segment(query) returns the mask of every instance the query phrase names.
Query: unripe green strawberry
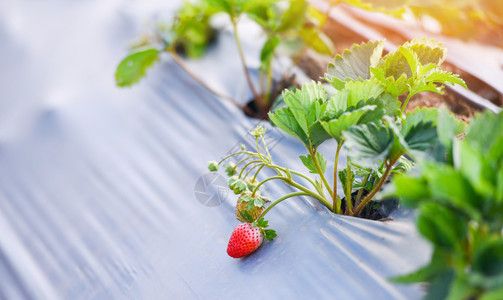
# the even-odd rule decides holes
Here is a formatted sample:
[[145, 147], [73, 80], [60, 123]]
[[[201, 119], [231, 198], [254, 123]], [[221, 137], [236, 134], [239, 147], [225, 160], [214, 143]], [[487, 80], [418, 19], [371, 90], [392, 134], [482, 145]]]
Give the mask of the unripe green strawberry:
[[252, 222], [258, 219], [262, 212], [263, 212], [265, 203], [269, 201], [264, 199], [258, 194], [253, 197], [249, 194], [242, 194], [237, 201], [236, 208], [235, 212], [238, 219], [249, 222]]
[[252, 217], [253, 221], [257, 220], [259, 216], [260, 216], [264, 209], [264, 207], [258, 207], [254, 205], [251, 209], [248, 209], [249, 203], [245, 201], [239, 201], [239, 199], [236, 205], [236, 216], [240, 219], [244, 218], [243, 217], [242, 215], [247, 211]]

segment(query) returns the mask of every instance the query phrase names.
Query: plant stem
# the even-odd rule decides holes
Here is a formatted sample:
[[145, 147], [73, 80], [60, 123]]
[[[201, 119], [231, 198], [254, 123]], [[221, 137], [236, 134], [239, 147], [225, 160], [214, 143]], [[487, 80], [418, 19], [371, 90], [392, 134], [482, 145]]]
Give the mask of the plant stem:
[[402, 105], [401, 111], [401, 115], [400, 116], [402, 117], [406, 107], [410, 99], [413, 95], [414, 95], [416, 94], [411, 91], [408, 95], [406, 99]]
[[264, 165], [265, 164], [260, 161], [253, 161], [256, 162], [261, 162], [259, 163], [258, 163], [251, 167], [245, 174], [243, 178], [246, 179], [251, 172], [252, 171], [257, 167], [259, 166], [263, 167]]
[[177, 64], [191, 77], [200, 85], [211, 93], [221, 98], [229, 101], [235, 105], [249, 115], [253, 115], [253, 112], [246, 106], [238, 102], [231, 97], [223, 94], [217, 91], [208, 85], [201, 79], [190, 70], [183, 60], [176, 52], [175, 50], [168, 50], [174, 59]]
[[255, 89], [249, 73], [248, 70], [245, 59], [237, 28], [237, 24], [235, 18], [231, 15], [231, 20], [233, 27], [234, 34], [239, 54], [244, 71], [247, 82], [253, 94], [258, 106], [262, 111], [264, 114], [267, 110], [267, 106], [262, 99]]
[[267, 74], [267, 80], [266, 89], [264, 95], [264, 101], [268, 106], [271, 102], [272, 90], [272, 79], [273, 81], [272, 72], [272, 63], [270, 63], [268, 67]]
[[347, 158], [346, 179], [346, 188], [345, 192], [346, 200], [346, 210], [347, 214], [352, 214], [353, 210], [352, 200], [351, 198], [352, 184], [349, 180], [351, 176], [351, 167], [349, 163], [349, 157]]
[[262, 164], [260, 168], [258, 169], [253, 178], [252, 181], [256, 181], [255, 180], [261, 170], [265, 165], [266, 164]]
[[247, 154], [251, 156], [257, 157], [256, 153], [254, 153], [250, 151], [238, 151], [240, 152], [236, 152], [226, 156], [219, 161], [218, 165], [219, 165], [224, 161], [229, 158], [235, 155], [242, 154]]
[[337, 194], [337, 173], [339, 154], [343, 144], [343, 141], [342, 141], [338, 143], [338, 144], [335, 157], [334, 166], [334, 180], [333, 178], [334, 184], [334, 190], [332, 198], [333, 199], [333, 203], [334, 213], [341, 214], [341, 201]]
[[289, 198], [297, 196], [309, 196], [309, 195], [303, 192], [295, 192], [286, 195], [276, 200], [269, 205], [262, 213], [257, 219], [259, 219], [263, 217], [275, 206], [281, 202]]
[[261, 136], [262, 142], [263, 144], [267, 154], [270, 160], [271, 161], [272, 161], [272, 157], [269, 151], [266, 143], [265, 140], [264, 136], [263, 135]]
[[262, 181], [259, 183], [257, 185], [253, 191], [251, 196], [254, 197], [260, 186], [267, 182], [271, 180], [278, 179], [282, 180], [287, 179], [283, 176], [273, 176], [268, 178], [267, 178]]
[[368, 194], [358, 206], [353, 213], [352, 216], [358, 215], [361, 211], [372, 199], [386, 181], [395, 162], [396, 161], [392, 162], [389, 162], [386, 166], [386, 170], [382, 177], [381, 177], [379, 181], [372, 191]]
[[332, 206], [330, 202], [326, 200], [323, 196], [318, 194], [307, 188], [284, 176], [272, 176], [262, 181], [257, 185], [253, 191], [251, 196], [254, 197], [260, 186], [268, 181], [276, 179], [278, 179], [282, 180], [289, 185], [294, 187], [302, 191], [308, 195], [318, 200], [318, 201], [329, 209], [332, 210]]
[[329, 193], [330, 197], [332, 198], [334, 195], [331, 188], [326, 179], [320, 166], [318, 161], [316, 157], [316, 150], [313, 151], [309, 146], [308, 150], [312, 158], [319, 175], [321, 179]]
[[[254, 163], [260, 163], [263, 161], [261, 160], [254, 160], [250, 162], [243, 166], [243, 167], [238, 177], [238, 179], [239, 177], [240, 179], [243, 174], [244, 170], [250, 165]], [[251, 171], [255, 166], [254, 166], [249, 170]], [[245, 177], [246, 179], [246, 176]]]
[[236, 164], [235, 168], [237, 168], [240, 164], [253, 157], [255, 156], [249, 156], [241, 160], [237, 163]]
[[370, 176], [370, 174], [368, 174], [363, 178], [362, 183], [363, 188], [362, 188], [358, 191], [357, 196], [355, 202], [355, 206], [358, 206], [360, 202], [360, 200], [362, 196], [365, 189], [366, 188], [364, 188]]
[[331, 203], [322, 196], [324, 195], [319, 195], [301, 185], [297, 183], [290, 179], [286, 178], [285, 179], [287, 180], [284, 180], [286, 183], [303, 191], [309, 195], [310, 196], [316, 199], [330, 210], [334, 209], [333, 208]]

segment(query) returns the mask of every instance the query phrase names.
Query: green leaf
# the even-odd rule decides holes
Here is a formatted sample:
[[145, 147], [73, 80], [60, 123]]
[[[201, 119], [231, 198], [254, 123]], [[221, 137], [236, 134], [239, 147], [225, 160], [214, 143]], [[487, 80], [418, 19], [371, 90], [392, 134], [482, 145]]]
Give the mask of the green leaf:
[[238, 210], [239, 215], [240, 213], [241, 218], [237, 220], [240, 220], [242, 222], [247, 222], [252, 223], [253, 221], [253, 216], [248, 212], [250, 211], [244, 210]]
[[363, 81], [359, 80], [360, 81], [351, 81], [346, 83], [344, 90], [348, 92], [347, 106], [354, 106], [363, 100], [365, 101], [371, 99], [376, 99], [383, 94], [385, 90], [383, 86], [379, 82], [375, 80], [367, 80]]
[[233, 186], [233, 192], [237, 195], [244, 193], [247, 189], [247, 185], [242, 179], [238, 179], [234, 181]]
[[503, 154], [503, 147], [501, 147], [503, 139], [503, 135], [498, 133], [503, 133], [503, 112], [495, 114], [487, 110], [481, 114], [477, 115], [470, 124], [470, 128], [466, 138], [467, 142], [474, 144], [477, 148], [481, 150], [483, 155], [487, 155], [494, 159], [500, 159]]
[[427, 300], [431, 300], [446, 299], [449, 293], [450, 287], [455, 277], [454, 270], [449, 270], [435, 276], [430, 282], [430, 283], [427, 295], [422, 299]]
[[447, 207], [434, 202], [428, 202], [420, 204], [420, 213], [417, 219], [417, 226], [420, 233], [438, 247], [449, 249], [454, 249], [459, 243], [459, 241], [465, 237], [467, 229], [467, 224], [466, 220]]
[[299, 30], [298, 34], [307, 45], [311, 48], [318, 53], [322, 54], [331, 55], [335, 52], [335, 48], [331, 39], [318, 29], [313, 27], [304, 27]]
[[117, 68], [115, 76], [116, 81], [117, 85], [122, 87], [126, 86], [130, 86], [135, 83], [139, 81], [145, 74], [147, 69], [152, 66], [155, 62], [159, 60], [159, 50], [151, 48], [145, 50], [139, 51], [131, 54], [121, 61]]
[[405, 121], [402, 127], [401, 131], [402, 135], [406, 136], [412, 128], [416, 126], [421, 123], [431, 123], [435, 126], [438, 118], [438, 110], [435, 108], [422, 107], [418, 107], [412, 112], [408, 112], [406, 115]]
[[431, 63], [436, 65], [440, 65], [445, 59], [447, 50], [443, 46], [443, 44], [437, 42], [433, 39], [422, 38], [420, 39], [415, 39], [409, 42], [407, 42], [402, 46], [409, 48], [416, 53], [419, 61], [422, 65], [425, 65]]
[[470, 284], [465, 276], [459, 276], [457, 273], [450, 285], [450, 288], [446, 300], [451, 300], [468, 299], [473, 298], [474, 294], [478, 293], [478, 289], [471, 285]]
[[405, 121], [400, 132], [403, 137], [406, 144], [406, 148], [407, 152], [417, 159], [422, 159], [429, 158], [435, 152], [431, 150], [438, 145], [438, 138], [436, 124], [438, 117], [438, 112], [436, 108], [416, 108], [413, 112], [407, 113]]
[[465, 123], [455, 118], [455, 116], [451, 113], [448, 110], [445, 106], [441, 106], [438, 111], [437, 128], [437, 134], [439, 138], [439, 142], [445, 147], [448, 160], [449, 163], [452, 163], [452, 155], [453, 143], [457, 135], [461, 134], [464, 130], [465, 126]]
[[[484, 276], [488, 279], [500, 277], [503, 281], [503, 238], [500, 236], [494, 236], [494, 237], [484, 240], [479, 247], [475, 250], [474, 257], [472, 265], [473, 271], [478, 272]], [[501, 280], [499, 284], [503, 283]]]
[[432, 197], [446, 202], [453, 206], [457, 207], [476, 219], [480, 219], [480, 210], [483, 205], [482, 199], [476, 194], [469, 182], [458, 172], [452, 167], [444, 165], [439, 165], [435, 163], [429, 163], [423, 165], [421, 169], [425, 177], [429, 183], [429, 189]]
[[493, 184], [494, 180], [497, 176], [497, 169], [491, 167], [495, 162], [484, 157], [485, 156], [473, 145], [466, 141], [460, 141], [455, 144], [456, 157], [454, 162], [461, 174], [463, 174], [465, 178], [469, 180], [471, 185], [479, 195], [490, 198], [495, 194], [495, 185]]
[[268, 221], [267, 221], [262, 217], [260, 218], [256, 221], [257, 226], [261, 227], [262, 228], [267, 228], [268, 226]]
[[432, 255], [430, 263], [424, 266], [410, 274], [404, 275], [390, 279], [394, 282], [401, 283], [427, 282], [431, 281], [432, 279], [441, 274], [447, 270], [449, 266], [447, 264], [447, 258], [441, 251], [435, 250]]
[[[309, 169], [310, 173], [317, 174], [318, 174], [318, 171], [311, 155], [309, 154], [306, 156], [299, 156], [299, 157], [304, 165]], [[327, 162], [323, 155], [319, 152], [317, 152], [316, 155], [317, 160], [323, 173], [325, 172], [326, 168], [326, 164]]]
[[289, 7], [286, 11], [281, 14], [281, 18], [279, 24], [275, 29], [276, 32], [282, 32], [288, 30], [293, 29], [299, 26], [305, 22], [305, 16], [307, 8], [307, 4], [305, 0], [290, 0]]
[[322, 26], [326, 23], [327, 19], [327, 14], [322, 12], [319, 10], [314, 6], [310, 4], [309, 3], [307, 9], [306, 13], [310, 22], [314, 23], [317, 27], [321, 27]]
[[314, 81], [309, 84], [304, 84], [302, 88], [294, 92], [286, 91], [283, 96], [284, 99], [293, 115], [304, 132], [308, 137], [309, 133], [309, 127], [316, 121], [320, 114], [321, 110], [320, 102], [326, 101], [326, 94], [324, 89], [321, 85], [321, 83], [315, 83]]
[[[347, 168], [343, 169], [338, 172], [338, 176], [342, 186], [342, 190], [345, 191], [352, 191], [353, 187], [353, 183], [355, 182], [355, 174], [352, 172], [350, 172], [349, 177], [347, 173]], [[346, 201], [348, 201], [347, 198]]]
[[[449, 83], [453, 85], [457, 84], [462, 86], [467, 89], [466, 83], [465, 83], [463, 79], [459, 78], [459, 74], [453, 74], [450, 72], [444, 71], [437, 67], [428, 72], [425, 76], [424, 81], [426, 83], [440, 83], [445, 84]], [[438, 92], [438, 90], [428, 89], [429, 88], [424, 88], [424, 90], [428, 90], [439, 93]]]
[[397, 51], [388, 53], [381, 61], [380, 66], [379, 64], [378, 69], [383, 70], [384, 74], [384, 78], [388, 78], [391, 77], [397, 80], [404, 75], [408, 78], [412, 78], [412, 72], [408, 62], [406, 58], [400, 49], [405, 49], [401, 45]]
[[389, 92], [392, 96], [397, 97], [405, 93], [409, 90], [409, 84], [408, 79], [406, 74], [402, 74], [401, 76], [396, 79], [392, 76], [386, 76], [385, 70], [381, 68], [371, 68], [371, 72], [374, 77], [382, 83], [385, 87], [387, 92]]
[[493, 290], [485, 292], [479, 299], [480, 300], [499, 300], [503, 299], [503, 287], [500, 287], [500, 288]]
[[319, 122], [319, 118], [322, 110], [322, 104], [326, 99], [326, 93], [320, 83], [313, 82], [305, 85], [301, 89], [294, 92], [288, 90], [283, 92], [283, 98], [288, 107], [281, 109], [269, 114], [270, 119], [274, 124], [282, 129], [289, 134], [300, 139], [308, 149], [316, 146], [331, 137], [324, 130]]
[[404, 137], [404, 139], [407, 145], [407, 151], [416, 159], [420, 158], [425, 159], [429, 157], [432, 148], [438, 144], [438, 139], [437, 132], [436, 128], [432, 122], [420, 122], [410, 128], [410, 129]]
[[230, 15], [232, 12], [232, 7], [230, 1], [224, 0], [202, 0], [204, 1], [209, 5], [218, 11], [220, 11], [228, 13]]
[[415, 39], [412, 41], [406, 43], [399, 47], [397, 51], [387, 54], [383, 59], [379, 67], [384, 71], [386, 78], [392, 76], [396, 81], [403, 73], [409, 78], [413, 77], [413, 75], [418, 73], [420, 67], [429, 64], [440, 65], [445, 58], [446, 51], [441, 44], [434, 41], [435, 40], [421, 39]]
[[273, 113], [269, 112], [269, 117], [271, 121], [285, 132], [290, 135], [298, 138], [305, 144], [303, 145], [309, 146], [309, 141], [306, 134], [297, 121], [291, 110], [287, 107], [277, 110]]
[[385, 126], [372, 123], [369, 124], [359, 125], [351, 127], [348, 131], [344, 132], [343, 135], [346, 141], [345, 146], [349, 151], [349, 155], [352, 161], [358, 162], [360, 166], [373, 168], [377, 164], [386, 160], [387, 159], [394, 141], [394, 136], [392, 131]]
[[279, 45], [280, 39], [278, 36], [275, 35], [273, 36], [267, 40], [262, 49], [261, 53], [260, 58], [262, 65], [263, 70], [267, 70], [269, 65], [270, 65], [271, 61], [274, 56], [274, 52], [277, 46]]
[[393, 177], [392, 183], [394, 186], [394, 196], [398, 196], [401, 200], [404, 205], [409, 206], [416, 207], [424, 200], [428, 200], [430, 196], [428, 187], [428, 183], [425, 179], [412, 177], [409, 175], [404, 175], [402, 176], [397, 176]]
[[383, 41], [375, 41], [352, 46], [350, 50], [345, 50], [342, 55], [337, 55], [332, 63], [329, 64], [325, 78], [325, 80], [332, 84], [337, 89], [342, 89], [348, 80], [370, 79], [370, 68], [377, 66], [381, 57], [383, 49]]
[[343, 132], [348, 130], [352, 126], [357, 125], [362, 117], [369, 111], [375, 110], [376, 106], [374, 105], [368, 105], [361, 108], [352, 111], [346, 112], [339, 116], [335, 119], [328, 121], [322, 121], [321, 124], [328, 134], [335, 139], [339, 143], [344, 139]]
[[272, 241], [277, 235], [276, 231], [271, 229], [265, 229], [264, 232], [264, 236], [268, 241]]

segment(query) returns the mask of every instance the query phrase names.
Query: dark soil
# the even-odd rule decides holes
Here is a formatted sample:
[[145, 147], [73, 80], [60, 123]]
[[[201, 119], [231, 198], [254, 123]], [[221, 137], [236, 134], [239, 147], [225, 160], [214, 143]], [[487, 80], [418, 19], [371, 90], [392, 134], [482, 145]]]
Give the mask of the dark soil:
[[[385, 199], [381, 201], [372, 201], [363, 209], [358, 217], [366, 219], [375, 220], [386, 220], [390, 217], [388, 216], [399, 207], [399, 200], [396, 198], [388, 198], [390, 199]], [[346, 198], [342, 198], [341, 208], [343, 212], [346, 211], [347, 203]], [[351, 194], [353, 207], [355, 207], [355, 202], [358, 191], [356, 191]], [[367, 195], [364, 193], [361, 199], [362, 199]]]
[[271, 94], [269, 106], [266, 112], [262, 112], [258, 106], [254, 98], [250, 99], [247, 103], [246, 106], [251, 113], [245, 112], [246, 115], [253, 118], [262, 119], [268, 119], [268, 115], [269, 109], [273, 106], [274, 102], [282, 92], [285, 89], [292, 87], [300, 87], [295, 78], [295, 75], [293, 75], [288, 77], [286, 76], [281, 79], [281, 80], [273, 82], [272, 94]]

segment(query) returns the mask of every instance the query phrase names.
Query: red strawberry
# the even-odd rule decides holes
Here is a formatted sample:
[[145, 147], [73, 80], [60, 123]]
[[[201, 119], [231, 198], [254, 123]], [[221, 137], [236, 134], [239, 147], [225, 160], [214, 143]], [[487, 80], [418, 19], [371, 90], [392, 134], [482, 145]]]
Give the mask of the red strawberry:
[[227, 251], [228, 255], [234, 258], [240, 258], [248, 255], [255, 251], [262, 244], [264, 236], [263, 235], [260, 228], [252, 225], [251, 223], [241, 223], [233, 231], [229, 241]]
[[228, 245], [227, 251], [228, 255], [234, 258], [240, 258], [248, 255], [255, 251], [262, 244], [264, 237], [269, 240], [273, 240], [276, 235], [275, 231], [268, 229], [263, 229], [268, 226], [268, 222], [261, 218], [258, 221], [251, 223], [246, 222], [239, 225], [235, 228], [231, 235]]

